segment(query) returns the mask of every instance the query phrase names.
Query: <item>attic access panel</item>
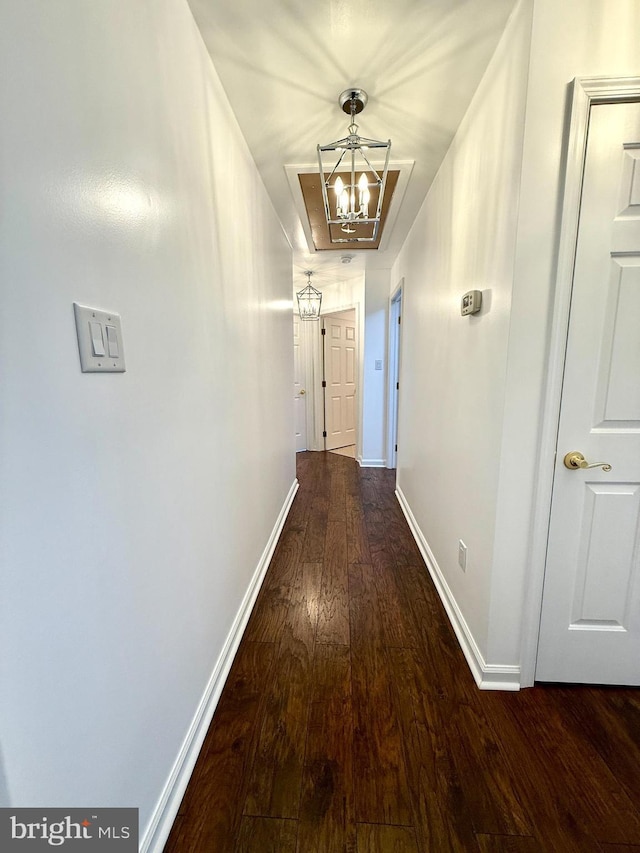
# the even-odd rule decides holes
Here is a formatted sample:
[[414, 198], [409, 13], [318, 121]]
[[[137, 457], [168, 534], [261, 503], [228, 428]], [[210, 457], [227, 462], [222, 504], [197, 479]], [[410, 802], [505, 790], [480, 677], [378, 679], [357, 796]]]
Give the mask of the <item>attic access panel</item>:
[[[348, 249], [378, 249], [382, 238], [391, 201], [401, 171], [389, 169], [388, 173], [381, 215], [381, 220], [376, 241], [370, 242], [331, 243], [328, 226], [325, 217], [320, 176], [318, 172], [298, 174], [302, 194], [315, 249], [319, 251], [334, 250], [343, 252]], [[352, 235], [343, 234], [339, 225], [331, 226], [333, 235], [337, 237], [350, 236], [354, 238], [358, 237], [369, 236], [371, 231], [371, 226], [352, 223], [356, 230]], [[377, 188], [372, 188], [370, 206], [374, 211], [377, 204]], [[346, 184], [350, 179], [350, 173], [338, 173]]]

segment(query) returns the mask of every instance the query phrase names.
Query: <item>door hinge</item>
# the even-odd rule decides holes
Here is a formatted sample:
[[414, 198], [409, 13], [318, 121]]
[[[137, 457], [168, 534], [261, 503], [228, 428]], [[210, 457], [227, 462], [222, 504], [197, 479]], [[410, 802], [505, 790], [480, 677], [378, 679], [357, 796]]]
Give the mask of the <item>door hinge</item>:
[[325, 388], [326, 388], [326, 382], [324, 379], [322, 382], [322, 387]]
[[395, 448], [396, 453], [398, 449], [398, 445], [396, 443]]
[[401, 324], [401, 317], [399, 314], [398, 319], [398, 324]]
[[397, 382], [396, 385], [396, 390], [399, 390], [399, 382]]
[[323, 327], [321, 330], [321, 335], [326, 335], [326, 329]]
[[327, 432], [325, 431], [323, 431], [323, 437], [326, 438], [327, 436]]

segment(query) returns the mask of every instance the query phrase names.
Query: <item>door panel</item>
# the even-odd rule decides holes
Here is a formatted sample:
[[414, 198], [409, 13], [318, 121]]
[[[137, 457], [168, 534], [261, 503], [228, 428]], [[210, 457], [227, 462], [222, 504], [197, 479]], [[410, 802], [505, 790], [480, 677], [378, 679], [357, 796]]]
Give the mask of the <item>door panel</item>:
[[610, 290], [606, 313], [603, 341], [603, 355], [600, 366], [598, 401], [598, 411], [602, 412], [601, 425], [615, 428], [622, 426], [611, 422], [627, 422], [629, 428], [640, 428], [640, 354], [638, 320], [640, 316], [640, 257], [613, 257]]
[[[582, 195], [559, 428], [536, 678], [540, 680], [640, 685], [640, 105], [636, 103], [595, 104], [591, 110]], [[589, 463], [609, 462], [611, 471], [600, 468], [568, 470], [563, 459], [569, 451], [581, 451]]]
[[638, 517], [640, 491], [637, 484], [624, 485], [599, 483], [586, 483], [579, 554], [571, 624], [575, 627], [628, 630], [629, 602], [629, 587], [632, 580], [633, 556], [637, 543], [634, 534], [635, 521]]

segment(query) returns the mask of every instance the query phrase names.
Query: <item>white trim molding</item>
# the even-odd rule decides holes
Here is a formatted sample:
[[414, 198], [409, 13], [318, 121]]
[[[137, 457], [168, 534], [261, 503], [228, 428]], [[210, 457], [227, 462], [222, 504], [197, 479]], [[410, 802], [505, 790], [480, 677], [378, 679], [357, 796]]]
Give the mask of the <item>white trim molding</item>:
[[523, 618], [521, 666], [522, 670], [522, 688], [534, 685], [551, 506], [554, 468], [553, 462], [560, 414], [563, 374], [567, 343], [574, 265], [578, 234], [581, 196], [591, 105], [602, 103], [640, 101], [640, 78], [576, 78], [573, 82], [573, 95], [568, 139], [553, 313], [548, 362], [547, 381], [544, 400], [536, 491], [537, 496], [533, 517], [531, 553]]
[[299, 485], [296, 478], [292, 485], [235, 618], [222, 650], [219, 656], [160, 798], [143, 836], [140, 847], [141, 853], [161, 853], [168, 837], [219, 700], [259, 591]]
[[425, 537], [422, 532], [399, 485], [396, 490], [397, 498], [447, 614], [477, 686], [483, 690], [516, 691], [520, 689], [520, 666], [487, 664], [483, 656]]
[[386, 468], [386, 459], [364, 459], [360, 456], [356, 456], [360, 467]]

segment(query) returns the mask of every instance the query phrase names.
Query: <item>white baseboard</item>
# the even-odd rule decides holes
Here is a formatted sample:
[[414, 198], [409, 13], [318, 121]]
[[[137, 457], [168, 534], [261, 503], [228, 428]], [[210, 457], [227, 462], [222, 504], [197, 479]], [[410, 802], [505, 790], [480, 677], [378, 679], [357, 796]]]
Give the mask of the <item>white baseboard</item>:
[[295, 479], [285, 501], [236, 616], [203, 695], [158, 803], [139, 846], [141, 853], [161, 853], [168, 837], [210, 724], [265, 574], [270, 562], [290, 508], [299, 486]]
[[357, 460], [361, 468], [362, 467], [386, 468], [386, 459], [364, 459], [358, 455]]
[[470, 669], [479, 688], [485, 690], [495, 690], [516, 691], [520, 689], [520, 666], [487, 664], [432, 552], [422, 532], [400, 487], [396, 491], [400, 505], [441, 599]]

